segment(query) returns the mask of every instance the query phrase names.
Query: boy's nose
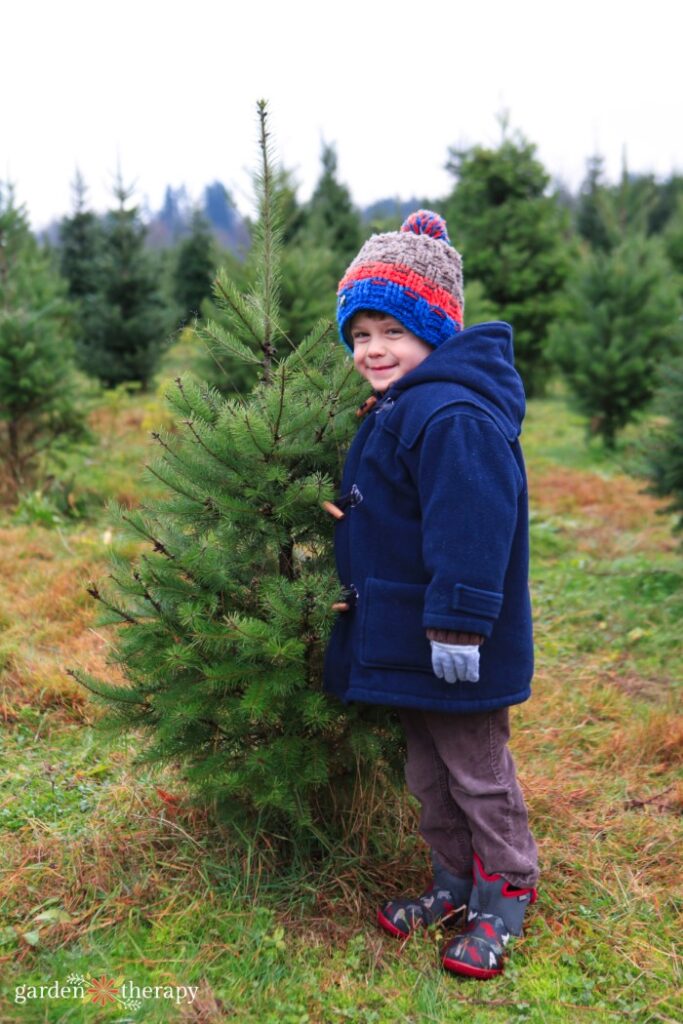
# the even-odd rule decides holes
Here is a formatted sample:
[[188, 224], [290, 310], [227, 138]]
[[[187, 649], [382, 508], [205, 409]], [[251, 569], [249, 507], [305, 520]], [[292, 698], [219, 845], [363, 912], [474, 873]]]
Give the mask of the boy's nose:
[[372, 335], [368, 344], [367, 353], [380, 355], [384, 353], [385, 349], [381, 336]]

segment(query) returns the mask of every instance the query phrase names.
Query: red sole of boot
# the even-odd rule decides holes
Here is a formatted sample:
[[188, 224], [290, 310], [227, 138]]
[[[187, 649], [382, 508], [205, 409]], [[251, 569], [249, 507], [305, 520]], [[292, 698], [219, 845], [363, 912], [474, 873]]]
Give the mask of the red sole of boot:
[[413, 932], [405, 933], [397, 928], [393, 924], [379, 909], [377, 915], [377, 922], [380, 928], [393, 937], [403, 939], [407, 939]]
[[502, 968], [497, 970], [474, 967], [448, 958], [443, 958], [442, 963], [443, 967], [449, 972], [481, 980], [486, 980], [500, 976], [503, 972]]

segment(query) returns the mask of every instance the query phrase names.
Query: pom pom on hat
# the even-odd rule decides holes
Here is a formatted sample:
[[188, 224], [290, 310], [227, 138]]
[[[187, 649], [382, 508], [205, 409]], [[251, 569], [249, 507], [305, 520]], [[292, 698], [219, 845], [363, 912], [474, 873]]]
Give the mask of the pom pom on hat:
[[443, 240], [446, 244], [450, 244], [450, 239], [448, 235], [446, 223], [444, 219], [438, 214], [432, 211], [420, 209], [412, 213], [406, 218], [401, 226], [401, 231], [427, 235], [433, 238]]
[[337, 320], [341, 341], [352, 351], [348, 330], [354, 314], [362, 310], [375, 310], [393, 316], [418, 337], [436, 348], [463, 328], [463, 286], [461, 257], [450, 242], [445, 220], [435, 212], [421, 209], [409, 214], [398, 231], [373, 235], [363, 246], [344, 274], [338, 288]]

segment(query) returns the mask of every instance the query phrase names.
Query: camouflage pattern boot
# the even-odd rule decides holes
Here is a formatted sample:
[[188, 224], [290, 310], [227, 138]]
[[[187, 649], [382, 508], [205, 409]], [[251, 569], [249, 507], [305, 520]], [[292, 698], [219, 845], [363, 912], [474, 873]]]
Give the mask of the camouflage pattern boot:
[[504, 953], [510, 937], [521, 935], [523, 921], [527, 906], [537, 900], [536, 888], [514, 888], [499, 874], [487, 875], [479, 857], [475, 853], [474, 862], [474, 883], [468, 907], [468, 922], [465, 930], [445, 948], [442, 958], [442, 966], [450, 972], [479, 979], [489, 979], [502, 974], [504, 967]]
[[406, 938], [419, 927], [425, 928], [433, 924], [445, 922], [460, 924], [464, 922], [472, 885], [471, 879], [458, 878], [445, 870], [433, 855], [434, 877], [431, 885], [421, 896], [402, 898], [385, 903], [378, 911], [377, 923], [386, 933], [399, 938]]

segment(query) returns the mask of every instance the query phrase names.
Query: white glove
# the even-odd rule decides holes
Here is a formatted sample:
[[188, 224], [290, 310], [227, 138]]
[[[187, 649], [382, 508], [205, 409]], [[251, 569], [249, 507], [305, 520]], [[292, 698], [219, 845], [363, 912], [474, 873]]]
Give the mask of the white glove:
[[445, 679], [448, 683], [463, 682], [477, 682], [479, 678], [479, 662], [480, 654], [478, 646], [448, 644], [436, 641], [430, 641], [432, 652], [432, 665], [435, 675], [439, 678]]

